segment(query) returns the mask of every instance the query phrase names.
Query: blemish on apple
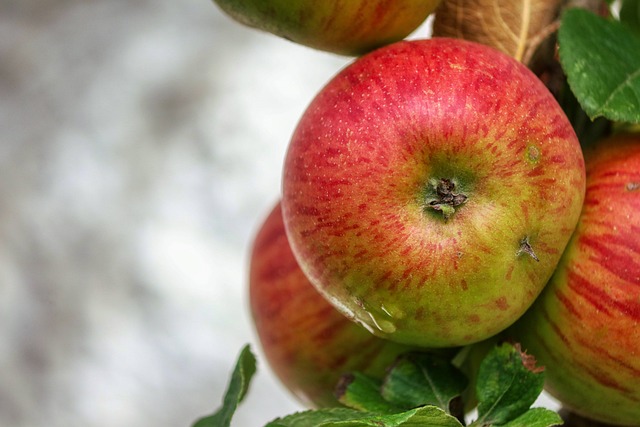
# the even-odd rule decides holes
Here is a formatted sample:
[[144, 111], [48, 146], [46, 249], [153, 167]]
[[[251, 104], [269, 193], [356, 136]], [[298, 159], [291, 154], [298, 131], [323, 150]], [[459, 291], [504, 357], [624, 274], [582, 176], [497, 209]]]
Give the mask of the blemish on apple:
[[535, 164], [540, 160], [541, 154], [540, 149], [536, 146], [532, 144], [527, 147], [526, 153], [526, 157], [529, 162]]
[[523, 254], [527, 254], [528, 255], [536, 261], [538, 262], [540, 261], [536, 254], [535, 253], [529, 241], [529, 236], [525, 236], [520, 240], [519, 245], [520, 245], [518, 250], [515, 256], [519, 256]]
[[501, 297], [497, 299], [496, 298], [495, 303], [497, 308], [503, 311], [507, 310], [509, 307], [506, 297]]
[[640, 182], [628, 182], [626, 186], [627, 191], [635, 191], [640, 189]]

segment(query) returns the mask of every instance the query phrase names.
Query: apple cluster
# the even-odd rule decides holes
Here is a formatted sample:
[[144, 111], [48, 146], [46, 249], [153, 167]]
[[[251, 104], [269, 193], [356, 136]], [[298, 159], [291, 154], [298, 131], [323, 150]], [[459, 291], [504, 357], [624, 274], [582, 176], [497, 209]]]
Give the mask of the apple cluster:
[[527, 65], [489, 45], [454, 37], [402, 40], [436, 10], [438, 0], [342, 1], [215, 0], [220, 7], [238, 21], [317, 49], [358, 56], [326, 83], [299, 119], [284, 161], [281, 200], [266, 219], [254, 241], [250, 267], [250, 306], [263, 352], [279, 379], [302, 401], [313, 408], [337, 405], [332, 391], [342, 373], [357, 370], [379, 378], [398, 355], [409, 350], [449, 353], [500, 336], [520, 343], [546, 367], [546, 389], [568, 409], [589, 419], [625, 426], [640, 426], [640, 134], [619, 134], [587, 147], [581, 146], [573, 126], [548, 86]]

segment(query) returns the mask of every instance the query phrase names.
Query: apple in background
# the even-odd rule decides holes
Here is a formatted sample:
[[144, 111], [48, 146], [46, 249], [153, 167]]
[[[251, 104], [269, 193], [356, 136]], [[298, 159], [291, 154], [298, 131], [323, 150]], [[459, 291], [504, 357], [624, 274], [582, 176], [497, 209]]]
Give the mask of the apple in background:
[[359, 325], [349, 320], [330, 305], [309, 282], [299, 267], [291, 251], [283, 225], [280, 203], [271, 212], [255, 237], [250, 264], [250, 305], [257, 333], [266, 359], [273, 370], [285, 386], [304, 403], [312, 407], [337, 406], [333, 392], [341, 375], [356, 370], [381, 378], [387, 366], [391, 364], [397, 356], [410, 348], [375, 337]]
[[546, 367], [546, 389], [568, 408], [581, 416], [616, 425], [640, 426], [640, 134], [618, 136], [601, 142], [594, 148], [585, 148], [587, 184], [584, 206], [577, 228], [551, 280], [537, 301], [510, 332], [519, 341]]
[[458, 346], [481, 341], [507, 328], [526, 311], [548, 281], [576, 225], [584, 195], [584, 162], [579, 144], [569, 121], [547, 88], [524, 65], [490, 47], [457, 39], [442, 38], [397, 42], [355, 60], [325, 86], [308, 107], [295, 130], [285, 160], [283, 182], [283, 215], [290, 243], [303, 271], [318, 290], [344, 313], [358, 321], [379, 336], [402, 343], [428, 347]]
[[238, 22], [279, 36], [309, 47], [345, 55], [358, 55], [402, 39], [420, 26], [439, 4], [440, 0], [214, 0], [221, 9]]

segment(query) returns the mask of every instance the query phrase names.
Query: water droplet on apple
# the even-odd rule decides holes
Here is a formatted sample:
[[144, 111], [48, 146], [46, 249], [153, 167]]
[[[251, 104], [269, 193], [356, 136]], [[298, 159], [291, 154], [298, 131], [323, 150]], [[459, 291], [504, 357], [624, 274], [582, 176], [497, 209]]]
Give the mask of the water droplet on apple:
[[368, 312], [368, 314], [371, 319], [373, 326], [379, 331], [385, 334], [392, 334], [396, 331], [396, 327], [391, 321], [384, 319], [377, 318], [373, 313]]
[[392, 305], [386, 304], [388, 305], [382, 304], [380, 309], [384, 313], [391, 319], [403, 319], [405, 316], [405, 312], [401, 309], [395, 305], [391, 304]]
[[393, 334], [397, 329], [393, 319], [400, 319], [405, 316], [404, 312], [393, 305], [381, 305], [381, 307], [377, 309], [368, 304], [360, 298], [357, 297], [353, 299], [358, 312], [355, 317], [357, 318], [360, 324], [373, 334], [378, 335], [381, 333], [385, 335]]

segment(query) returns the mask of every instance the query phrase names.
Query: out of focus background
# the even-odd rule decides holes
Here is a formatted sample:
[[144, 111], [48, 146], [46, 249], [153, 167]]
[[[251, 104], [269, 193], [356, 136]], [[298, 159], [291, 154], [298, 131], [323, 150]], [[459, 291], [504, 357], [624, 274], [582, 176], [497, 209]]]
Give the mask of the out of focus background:
[[[250, 342], [261, 360], [247, 305], [247, 268], [251, 239], [265, 216], [279, 198], [282, 161], [295, 123], [314, 95], [350, 59], [316, 51], [241, 26], [223, 15], [210, 0], [91, 0], [1, 0], [0, 11], [0, 426], [17, 427], [188, 426], [198, 417], [212, 412], [220, 404], [235, 358], [243, 345]], [[236, 415], [233, 426], [257, 426], [301, 408], [278, 383], [262, 362], [247, 399]]]
[[[253, 235], [279, 196], [282, 161], [291, 132], [311, 97], [348, 59], [311, 50], [240, 26], [223, 15], [210, 0], [128, 0], [1, 0], [0, 15], [0, 427], [51, 426], [188, 426], [195, 418], [213, 411], [220, 403], [237, 354], [246, 342], [258, 351], [246, 301], [248, 252]], [[269, 419], [300, 409], [262, 363], [248, 399], [234, 421], [234, 426], [259, 426]]]

